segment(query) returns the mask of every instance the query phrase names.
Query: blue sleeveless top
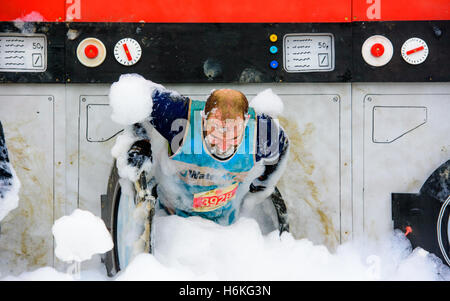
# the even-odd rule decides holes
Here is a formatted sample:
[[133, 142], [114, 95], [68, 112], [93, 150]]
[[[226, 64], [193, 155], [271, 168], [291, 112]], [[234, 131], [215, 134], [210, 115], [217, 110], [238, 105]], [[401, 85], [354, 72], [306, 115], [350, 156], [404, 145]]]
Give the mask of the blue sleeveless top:
[[[184, 191], [183, 200], [177, 200], [183, 202], [183, 208], [172, 208], [178, 216], [200, 216], [214, 221], [220, 224], [230, 224], [234, 222], [244, 194], [240, 190], [244, 189], [243, 185], [249, 172], [255, 166], [256, 142], [256, 115], [253, 109], [249, 108], [250, 117], [244, 131], [244, 136], [235, 153], [228, 160], [219, 160], [212, 156], [206, 146], [203, 137], [203, 124], [201, 114], [206, 102], [191, 100], [188, 121], [182, 144], [170, 158], [172, 163], [176, 168], [178, 179], [174, 179], [174, 184]], [[248, 187], [245, 187], [246, 192]]]

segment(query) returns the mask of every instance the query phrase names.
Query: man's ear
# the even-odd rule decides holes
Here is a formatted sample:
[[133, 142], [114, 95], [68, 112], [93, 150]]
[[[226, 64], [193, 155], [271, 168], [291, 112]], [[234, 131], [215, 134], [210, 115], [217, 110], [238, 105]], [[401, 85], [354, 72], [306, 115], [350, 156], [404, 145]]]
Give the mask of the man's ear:
[[200, 114], [202, 121], [203, 130], [206, 130], [206, 120], [207, 120], [205, 112], [203, 110], [199, 112], [201, 113]]
[[246, 113], [245, 115], [244, 113], [244, 119], [245, 117], [244, 122], [245, 126], [246, 126], [250, 118], [250, 114]]

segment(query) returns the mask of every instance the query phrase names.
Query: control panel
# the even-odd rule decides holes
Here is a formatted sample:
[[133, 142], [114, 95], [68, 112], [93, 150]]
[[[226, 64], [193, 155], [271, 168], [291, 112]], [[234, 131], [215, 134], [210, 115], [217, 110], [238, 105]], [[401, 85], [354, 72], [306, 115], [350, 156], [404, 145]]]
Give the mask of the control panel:
[[450, 70], [444, 67], [450, 59], [450, 40], [448, 36], [450, 28], [450, 21], [404, 21], [400, 22], [355, 22], [352, 30], [353, 42], [353, 55], [352, 82], [450, 82]]
[[171, 83], [266, 83], [297, 82], [419, 82], [450, 81], [450, 70], [441, 67], [450, 61], [450, 40], [447, 36], [450, 29], [450, 21], [405, 21], [400, 22], [304, 23], [182, 23], [37, 23], [31, 26], [33, 30], [25, 33], [10, 22], [0, 22], [0, 82], [55, 82], [78, 83], [112, 83], [125, 73], [138, 73], [156, 82]]
[[[138, 73], [156, 82], [175, 83], [181, 82], [192, 83], [230, 82], [243, 83], [274, 82], [344, 82], [350, 80], [351, 68], [351, 53], [340, 50], [351, 48], [351, 24], [244, 24], [202, 24], [106, 23], [100, 23], [95, 25], [84, 23], [70, 23], [70, 30], [80, 34], [74, 39], [66, 41], [66, 77], [71, 82], [113, 82], [123, 73]], [[86, 67], [86, 55], [73, 56], [74, 51], [87, 39], [98, 39], [106, 46], [106, 57], [100, 65]], [[90, 60], [97, 61], [99, 57], [93, 56]]]

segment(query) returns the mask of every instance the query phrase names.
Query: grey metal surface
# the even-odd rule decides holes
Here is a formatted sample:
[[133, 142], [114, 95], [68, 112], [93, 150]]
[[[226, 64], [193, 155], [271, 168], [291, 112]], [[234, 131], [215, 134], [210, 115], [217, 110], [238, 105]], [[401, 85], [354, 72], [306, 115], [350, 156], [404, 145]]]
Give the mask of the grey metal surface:
[[[282, 83], [276, 84], [247, 84], [237, 85], [197, 84], [193, 85], [181, 84], [165, 86], [194, 99], [205, 100], [211, 91], [218, 88], [235, 88], [245, 93], [250, 101], [258, 93], [269, 87], [284, 101], [284, 112], [279, 121], [289, 135], [292, 147], [287, 169], [278, 186], [287, 204], [291, 233], [297, 238], [306, 238], [334, 249], [337, 245], [360, 235], [376, 237], [391, 228], [390, 192], [417, 192], [427, 175], [450, 156], [449, 125], [450, 85], [446, 83], [394, 84], [329, 84], [303, 84]], [[45, 265], [62, 264], [53, 257], [53, 238], [51, 232], [53, 221], [77, 208], [89, 210], [99, 217], [101, 212], [100, 196], [106, 193], [108, 177], [113, 163], [110, 151], [121, 128], [110, 120], [108, 102], [109, 84], [2, 84], [0, 88], [0, 118], [3, 124], [11, 159], [22, 183], [19, 205], [2, 223], [2, 235], [0, 239], [0, 264], [15, 273]]]

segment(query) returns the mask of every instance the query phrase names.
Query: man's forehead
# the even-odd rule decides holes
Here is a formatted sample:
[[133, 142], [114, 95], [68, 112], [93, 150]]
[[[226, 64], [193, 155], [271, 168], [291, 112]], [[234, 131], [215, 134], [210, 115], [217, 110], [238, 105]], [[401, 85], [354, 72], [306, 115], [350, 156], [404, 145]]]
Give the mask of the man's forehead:
[[219, 108], [214, 108], [206, 115], [207, 120], [216, 119], [221, 120], [219, 121], [224, 121], [228, 120], [233, 121], [238, 120], [242, 120], [244, 119], [240, 116], [235, 117], [237, 118], [227, 119], [224, 120], [222, 112]]
[[236, 119], [229, 119], [223, 120], [214, 118], [210, 118], [207, 120], [206, 129], [222, 128], [226, 128], [228, 131], [232, 131], [238, 129], [242, 129], [244, 125], [244, 120], [240, 117]]
[[213, 91], [213, 93], [216, 96], [228, 98], [232, 99], [234, 98], [241, 97], [241, 92], [233, 89], [220, 89]]
[[238, 125], [243, 123], [244, 121], [244, 119], [240, 117], [238, 117], [235, 119], [227, 119], [223, 120], [220, 118], [212, 117], [211, 115], [211, 117], [207, 119], [207, 123], [212, 124], [220, 124], [224, 126], [227, 125]]

